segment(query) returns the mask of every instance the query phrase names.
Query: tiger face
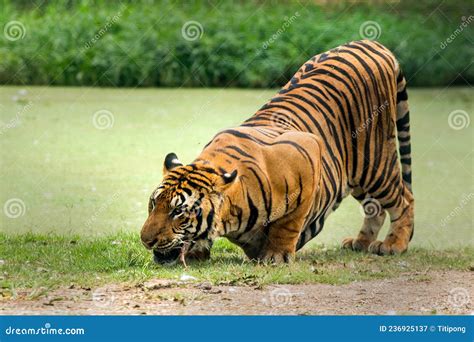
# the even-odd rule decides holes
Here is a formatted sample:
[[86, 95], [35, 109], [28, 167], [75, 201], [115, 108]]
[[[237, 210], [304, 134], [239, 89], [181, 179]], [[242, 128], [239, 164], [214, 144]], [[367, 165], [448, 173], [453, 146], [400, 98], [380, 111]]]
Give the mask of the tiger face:
[[237, 175], [236, 171], [231, 174], [219, 174], [209, 167], [200, 168], [197, 164], [183, 165], [173, 152], [166, 156], [163, 170], [164, 176], [162, 182], [149, 198], [148, 211], [149, 215], [141, 231], [141, 239], [144, 245], [153, 251], [155, 262], [162, 264], [173, 263], [183, 254], [201, 248], [210, 248], [210, 234], [213, 228], [218, 225], [216, 218], [221, 207], [222, 198], [221, 194], [222, 186], [233, 181]]

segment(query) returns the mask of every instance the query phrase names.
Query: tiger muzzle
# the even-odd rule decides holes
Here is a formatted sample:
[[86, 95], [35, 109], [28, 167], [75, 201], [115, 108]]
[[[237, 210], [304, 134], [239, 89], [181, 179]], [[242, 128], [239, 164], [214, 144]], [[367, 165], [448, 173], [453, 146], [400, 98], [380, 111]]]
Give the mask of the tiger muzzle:
[[158, 264], [172, 264], [178, 260], [180, 256], [181, 252], [182, 246], [178, 246], [171, 249], [165, 251], [157, 249], [153, 249], [153, 251], [154, 261]]

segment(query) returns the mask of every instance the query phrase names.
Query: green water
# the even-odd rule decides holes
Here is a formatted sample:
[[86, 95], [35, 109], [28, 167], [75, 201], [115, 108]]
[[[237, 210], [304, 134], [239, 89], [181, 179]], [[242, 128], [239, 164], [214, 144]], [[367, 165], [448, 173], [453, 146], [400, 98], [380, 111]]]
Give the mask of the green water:
[[[92, 234], [102, 234], [118, 230], [139, 231], [147, 213], [147, 197], [160, 180], [163, 158], [167, 152], [176, 152], [182, 161], [191, 161], [218, 130], [236, 125], [252, 114], [269, 98], [274, 94], [273, 90], [167, 89], [112, 89], [33, 87], [2, 87], [0, 91], [0, 204], [3, 210], [0, 214], [0, 230], [8, 233], [45, 232]], [[474, 91], [464, 88], [446, 89], [412, 89], [409, 94], [411, 107], [414, 187], [416, 202], [416, 225], [413, 245], [436, 248], [473, 245], [474, 184], [473, 179], [473, 123], [462, 129], [452, 129], [448, 122], [448, 115], [455, 110], [461, 110], [472, 116]], [[362, 220], [357, 202], [348, 197], [335, 214], [330, 215], [323, 232], [313, 241], [329, 244], [339, 243], [343, 237], [357, 234]], [[94, 123], [94, 113], [100, 110], [108, 110], [112, 115], [106, 114]]]

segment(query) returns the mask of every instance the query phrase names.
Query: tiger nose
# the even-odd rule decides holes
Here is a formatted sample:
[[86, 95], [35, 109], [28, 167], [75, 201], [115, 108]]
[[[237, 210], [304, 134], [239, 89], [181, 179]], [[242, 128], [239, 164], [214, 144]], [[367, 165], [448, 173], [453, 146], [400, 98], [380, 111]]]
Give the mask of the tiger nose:
[[155, 235], [151, 235], [147, 234], [142, 231], [141, 234], [141, 240], [144, 246], [148, 249], [152, 249], [155, 244], [156, 244], [158, 240]]

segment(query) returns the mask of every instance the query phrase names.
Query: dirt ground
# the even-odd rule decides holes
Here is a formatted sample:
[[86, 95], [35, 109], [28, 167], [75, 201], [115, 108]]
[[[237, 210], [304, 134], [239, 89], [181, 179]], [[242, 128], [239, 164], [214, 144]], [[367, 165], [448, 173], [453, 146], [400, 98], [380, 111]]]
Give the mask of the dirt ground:
[[126, 284], [117, 284], [96, 288], [77, 288], [73, 286], [56, 290], [34, 300], [25, 299], [30, 295], [28, 291], [18, 293], [15, 299], [0, 301], [0, 314], [83, 315], [102, 314], [163, 315], [286, 315], [363, 314], [472, 314], [474, 293], [474, 272], [445, 271], [422, 274], [407, 274], [397, 278], [374, 281], [355, 282], [340, 286], [321, 284], [289, 285], [271, 285], [262, 287], [250, 284], [246, 286], [233, 286], [226, 284], [213, 286], [208, 283], [199, 283], [192, 280], [176, 281], [157, 279], [133, 286]]

